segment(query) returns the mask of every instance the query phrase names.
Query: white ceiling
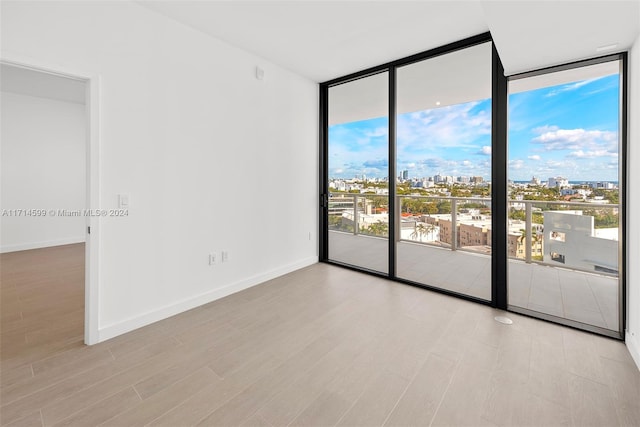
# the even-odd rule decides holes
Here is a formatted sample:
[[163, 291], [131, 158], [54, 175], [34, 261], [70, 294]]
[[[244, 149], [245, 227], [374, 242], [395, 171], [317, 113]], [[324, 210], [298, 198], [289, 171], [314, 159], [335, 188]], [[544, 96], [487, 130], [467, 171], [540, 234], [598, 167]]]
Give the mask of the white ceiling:
[[145, 0], [137, 3], [259, 56], [317, 82], [325, 81], [488, 31], [479, 1], [269, 1], [251, 1], [171, 0], [167, 1]]
[[515, 93], [534, 90], [545, 87], [555, 86], [564, 84], [598, 78], [619, 73], [620, 71], [620, 61], [615, 60], [588, 66], [569, 69], [520, 79], [514, 78], [509, 81], [509, 93]]
[[[484, 43], [469, 48], [401, 67], [397, 70], [397, 110], [398, 114], [442, 107], [491, 98], [491, 43]], [[388, 107], [388, 87], [387, 73], [382, 73], [329, 88], [329, 125], [362, 120], [373, 117], [382, 117], [387, 115]]]
[[490, 30], [500, 54], [507, 75], [580, 59], [603, 55], [596, 48], [617, 43], [611, 53], [628, 49], [640, 30], [640, 0], [615, 1], [611, 0], [501, 1], [491, 0], [445, 1], [315, 1], [297, 0], [289, 1], [139, 0], [139, 4], [264, 58], [314, 81], [325, 81], [439, 46]]
[[[640, 31], [640, 0], [616, 1], [573, 0], [569, 1], [479, 0], [457, 1], [317, 1], [295, 0], [291, 1], [141, 0], [138, 4], [262, 57], [314, 81], [325, 81], [439, 46], [490, 30], [502, 60], [507, 75], [628, 49]], [[432, 107], [437, 100], [443, 106], [488, 97], [488, 64], [474, 57], [473, 48], [398, 69], [399, 113]], [[3, 64], [0, 72], [1, 90], [79, 103], [85, 103], [85, 83], [80, 81]], [[344, 98], [343, 111], [333, 111], [333, 122], [369, 117], [381, 116], [386, 106], [386, 88], [377, 91], [369, 88], [382, 88], [378, 78], [332, 88], [332, 100]], [[612, 51], [598, 52], [597, 47], [618, 44]], [[358, 103], [360, 107], [350, 112], [348, 105]], [[368, 93], [376, 99], [361, 99]], [[514, 81], [511, 90], [518, 90], [518, 84]], [[370, 112], [363, 111], [363, 104], [369, 106]], [[477, 54], [486, 46], [475, 47]]]
[[[514, 74], [535, 69], [626, 50], [631, 46], [640, 31], [640, 0], [614, 1], [530, 1], [481, 1], [486, 19], [507, 75]], [[617, 45], [612, 50], [598, 51], [598, 47]]]
[[11, 65], [3, 62], [0, 66], [0, 91], [52, 99], [62, 101], [83, 104], [85, 103], [85, 94], [86, 82], [84, 81], [49, 73]]
[[397, 109], [399, 114], [410, 112], [486, 99], [491, 97], [492, 70], [491, 63], [492, 43], [484, 43], [472, 47], [399, 68], [397, 72]]

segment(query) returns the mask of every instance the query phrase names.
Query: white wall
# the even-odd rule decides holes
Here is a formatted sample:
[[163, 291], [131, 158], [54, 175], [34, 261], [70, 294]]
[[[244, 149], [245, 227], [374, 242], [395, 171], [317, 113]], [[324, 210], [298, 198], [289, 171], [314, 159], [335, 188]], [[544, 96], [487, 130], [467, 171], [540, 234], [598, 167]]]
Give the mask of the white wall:
[[628, 113], [629, 123], [628, 164], [628, 200], [627, 204], [628, 248], [627, 258], [628, 262], [627, 291], [627, 325], [626, 342], [630, 352], [640, 369], [640, 262], [640, 225], [638, 221], [638, 214], [640, 210], [640, 170], [637, 166], [640, 162], [640, 35], [636, 40], [629, 56], [629, 63], [628, 76], [630, 105]]
[[50, 209], [83, 210], [86, 206], [86, 186], [85, 165], [86, 142], [85, 105], [7, 92], [0, 92], [1, 114], [1, 196], [0, 205], [3, 210], [28, 209], [45, 210], [46, 216], [1, 216], [0, 239], [2, 252], [30, 249], [85, 241], [85, 217], [63, 217], [51, 215]]
[[[100, 207], [117, 208], [117, 193], [130, 195], [129, 217], [100, 219], [99, 311], [100, 341], [107, 338], [192, 307], [317, 261], [317, 87], [314, 83], [256, 57], [130, 2], [2, 2], [2, 51], [62, 66], [67, 70], [83, 70], [101, 75], [100, 166]], [[208, 253], [227, 249], [230, 261], [208, 266]], [[265, 71], [265, 81], [255, 79], [255, 66], [260, 65]]]

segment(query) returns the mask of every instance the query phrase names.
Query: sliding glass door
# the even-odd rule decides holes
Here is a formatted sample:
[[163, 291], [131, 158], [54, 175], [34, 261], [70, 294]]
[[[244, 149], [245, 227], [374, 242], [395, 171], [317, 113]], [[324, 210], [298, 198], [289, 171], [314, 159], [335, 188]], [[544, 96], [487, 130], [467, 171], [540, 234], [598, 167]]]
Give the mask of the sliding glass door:
[[328, 258], [333, 261], [377, 272], [388, 273], [389, 203], [388, 112], [388, 72], [383, 72], [331, 87], [328, 91], [328, 148], [327, 152], [328, 170], [327, 218], [328, 226]]
[[620, 130], [621, 112], [621, 62], [616, 56], [589, 65], [570, 67], [556, 71], [517, 76], [509, 82], [509, 180], [508, 263], [509, 303], [512, 309], [546, 317], [558, 318], [579, 326], [615, 332], [620, 331], [620, 281], [622, 245], [621, 206], [622, 182]]
[[471, 47], [397, 68], [397, 179], [396, 252], [397, 278], [486, 300], [491, 300], [491, 202], [491, 75], [491, 41]]

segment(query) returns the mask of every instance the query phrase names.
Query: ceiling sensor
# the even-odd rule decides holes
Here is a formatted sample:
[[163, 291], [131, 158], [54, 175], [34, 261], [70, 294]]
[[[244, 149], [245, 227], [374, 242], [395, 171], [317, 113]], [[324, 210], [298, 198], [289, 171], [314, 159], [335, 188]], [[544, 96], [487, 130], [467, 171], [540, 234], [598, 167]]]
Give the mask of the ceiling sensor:
[[596, 51], [599, 52], [611, 50], [615, 49], [618, 47], [618, 43], [615, 43], [613, 44], [601, 46], [596, 48]]

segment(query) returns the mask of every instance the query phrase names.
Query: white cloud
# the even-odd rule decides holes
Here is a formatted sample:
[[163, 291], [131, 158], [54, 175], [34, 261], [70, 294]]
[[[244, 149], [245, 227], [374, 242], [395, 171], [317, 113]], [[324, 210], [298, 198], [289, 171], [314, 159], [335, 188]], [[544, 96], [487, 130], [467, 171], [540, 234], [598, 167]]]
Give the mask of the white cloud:
[[572, 150], [575, 157], [585, 157], [584, 153], [605, 153], [609, 156], [617, 155], [617, 151], [618, 139], [617, 132], [609, 131], [577, 129], [561, 129], [555, 126], [545, 126], [533, 130], [540, 134], [531, 140], [532, 143], [542, 146], [544, 150], [551, 151]]
[[559, 130], [560, 129], [558, 126], [552, 125], [546, 125], [538, 127], [537, 127], [532, 130], [534, 133], [538, 134], [542, 134]]
[[364, 135], [367, 137], [379, 137], [386, 136], [388, 133], [388, 128], [386, 127], [379, 127], [365, 132], [364, 131]]
[[524, 166], [525, 162], [523, 160], [519, 159], [509, 160], [509, 168], [510, 168], [515, 170], [520, 169]]
[[606, 150], [596, 150], [588, 151], [578, 150], [570, 153], [569, 155], [578, 158], [594, 158], [609, 157], [613, 157], [617, 158], [619, 153], [615, 152], [611, 152]]
[[564, 85], [557, 89], [553, 90], [544, 96], [548, 97], [552, 97], [564, 92], [571, 91], [578, 89], [584, 86], [594, 82], [606, 76], [600, 76], [600, 77], [589, 79], [584, 80]]
[[542, 159], [541, 158], [539, 155], [529, 155], [531, 156], [526, 157], [530, 160], [538, 161]]
[[406, 148], [412, 151], [439, 150], [453, 147], [477, 149], [476, 140], [480, 137], [485, 137], [489, 140], [491, 132], [491, 115], [489, 110], [474, 111], [479, 102], [468, 103], [421, 111], [399, 116], [397, 128], [398, 151], [402, 154]]
[[492, 147], [490, 146], [483, 146], [480, 152], [480, 154], [487, 155], [491, 155], [492, 153]]

